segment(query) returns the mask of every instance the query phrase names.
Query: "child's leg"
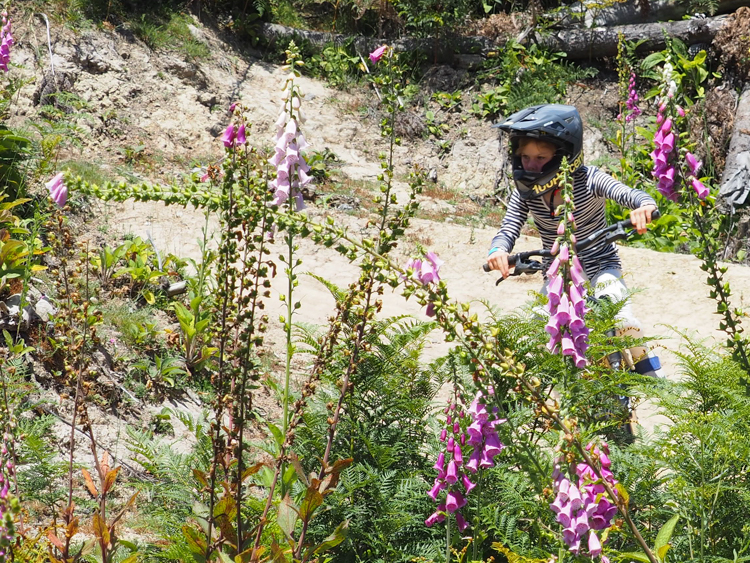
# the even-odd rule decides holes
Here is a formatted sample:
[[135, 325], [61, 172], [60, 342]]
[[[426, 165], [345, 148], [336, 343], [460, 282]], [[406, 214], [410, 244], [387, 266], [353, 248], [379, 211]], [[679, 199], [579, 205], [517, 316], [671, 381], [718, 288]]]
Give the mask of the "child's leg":
[[[607, 297], [614, 302], [626, 301], [617, 315], [618, 325], [618, 333], [636, 338], [643, 337], [642, 325], [633, 314], [627, 288], [623, 280], [621, 271], [616, 269], [608, 269], [598, 273], [591, 282], [595, 298]], [[645, 347], [639, 346], [629, 349], [633, 362], [639, 372], [645, 375], [660, 376], [659, 371], [658, 358]]]

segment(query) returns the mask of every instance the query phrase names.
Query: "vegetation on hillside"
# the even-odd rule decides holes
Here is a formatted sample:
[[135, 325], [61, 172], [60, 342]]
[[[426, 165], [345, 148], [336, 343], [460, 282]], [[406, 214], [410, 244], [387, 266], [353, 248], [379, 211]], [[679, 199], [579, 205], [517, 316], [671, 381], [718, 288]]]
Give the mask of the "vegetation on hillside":
[[[559, 295], [534, 302], [554, 313], [549, 321], [524, 310], [505, 317], [489, 306], [455, 302], [440, 277], [441, 259], [426, 248], [403, 265], [392, 252], [409, 230], [425, 180], [423, 170], [396, 171], [393, 149], [402, 142], [399, 118], [423, 102], [426, 134], [441, 151], [450, 137], [437, 114], [459, 116], [465, 110], [487, 119], [535, 102], [563, 100], [567, 84], [589, 74], [534, 45], [511, 44], [486, 59], [475, 80], [483, 86], [471, 104], [458, 92], [436, 92], [421, 102], [413, 81], [416, 63], [386, 44], [361, 59], [342, 47], [304, 55], [293, 42], [285, 50], [287, 78], [279, 98], [278, 130], [271, 153], [248, 144], [246, 108], [233, 103], [230, 123], [222, 137], [226, 158], [170, 184], [107, 182], [79, 163], [58, 171], [56, 158], [69, 140], [55, 119], [54, 107], [29, 137], [0, 126], [0, 290], [4, 345], [0, 349], [0, 561], [129, 563], [147, 561], [215, 563], [263, 561], [408, 562], [693, 561], [738, 562], [750, 560], [748, 342], [718, 255], [731, 230], [717, 209], [715, 151], [690, 126], [705, 110], [706, 85], [716, 78], [703, 51], [693, 55], [677, 40], [641, 61], [624, 42], [617, 62], [622, 106], [609, 140], [619, 156], [614, 172], [628, 184], [643, 186], [658, 198], [663, 217], [639, 242], [663, 250], [691, 251], [700, 257], [727, 342], [713, 350], [685, 336], [679, 381], [647, 379], [607, 362], [612, 352], [645, 344], [613, 333], [618, 304], [604, 303], [588, 311], [573, 249], [575, 203], [568, 198], [560, 210]], [[467, 17], [527, 6], [493, 3], [402, 1], [373, 3], [199, 2], [179, 4], [116, 0], [33, 2], [76, 24], [129, 25], [152, 48], [184, 48], [186, 56], [200, 57], [179, 7], [250, 25], [252, 19], [324, 15], [340, 26], [371, 30], [391, 26], [426, 35], [463, 23]], [[332, 214], [319, 223], [303, 212], [302, 190], [329, 178], [325, 155], [307, 152], [299, 77], [305, 70], [339, 85], [370, 84], [377, 92], [385, 154], [369, 214], [370, 236], [343, 228]], [[198, 262], [161, 254], [150, 241], [135, 237], [93, 248], [77, 243], [76, 217], [92, 198], [195, 206], [220, 220], [218, 248], [204, 241]], [[336, 302], [328, 324], [317, 327], [297, 323], [302, 238], [339, 253], [358, 266], [358, 276], [347, 288], [321, 278]], [[119, 438], [133, 455], [116, 459], [94, 430], [93, 420], [106, 410], [124, 415], [142, 403], [189, 395], [198, 396], [199, 412], [167, 408], [144, 425], [131, 424]], [[651, 399], [672, 424], [648, 437], [627, 435], [624, 398]], [[271, 277], [283, 280], [285, 355], [276, 363], [266, 348]], [[1, 119], [7, 120], [14, 96], [12, 23], [4, 16], [0, 48], [3, 88]], [[426, 318], [383, 317], [381, 295], [391, 287], [425, 307]], [[423, 354], [427, 339], [436, 333], [454, 346], [446, 356], [427, 362]], [[278, 397], [279, 411], [263, 412], [255, 402], [263, 387]], [[397, 174], [408, 174], [410, 195], [400, 202], [393, 187]], [[271, 238], [284, 243], [281, 257], [270, 255]], [[173, 437], [178, 425], [192, 438], [178, 445]], [[115, 382], [107, 365], [116, 365], [128, 378]], [[440, 387], [450, 389], [446, 404], [434, 403]], [[52, 433], [60, 418], [66, 425], [64, 438]], [[304, 379], [295, 379], [293, 366], [303, 364]], [[625, 212], [612, 206], [609, 218], [620, 219]], [[42, 398], [53, 389], [59, 405]], [[145, 5], [141, 18], [126, 19]]]

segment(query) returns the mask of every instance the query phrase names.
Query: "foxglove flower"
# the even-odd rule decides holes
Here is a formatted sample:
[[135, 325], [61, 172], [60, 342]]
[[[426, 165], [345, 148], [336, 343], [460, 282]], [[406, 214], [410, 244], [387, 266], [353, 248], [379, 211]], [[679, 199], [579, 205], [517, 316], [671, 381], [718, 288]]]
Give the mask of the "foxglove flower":
[[[440, 267], [445, 263], [433, 252], [427, 252], [424, 259], [411, 258], [406, 265], [406, 269], [414, 271], [418, 280], [422, 285], [426, 286], [430, 284], [437, 284], [440, 279], [439, 273]], [[435, 315], [434, 304], [431, 302], [427, 304], [426, 314], [431, 317]]]
[[234, 146], [236, 137], [236, 131], [234, 125], [230, 123], [223, 134], [221, 139], [223, 143], [226, 148], [230, 148]]
[[369, 57], [373, 64], [377, 64], [386, 52], [388, 48], [387, 44], [379, 47], [369, 54]]
[[50, 181], [48, 181], [45, 185], [48, 190], [53, 201], [61, 208], [65, 206], [68, 194], [68, 188], [65, 186], [63, 172], [56, 174]]

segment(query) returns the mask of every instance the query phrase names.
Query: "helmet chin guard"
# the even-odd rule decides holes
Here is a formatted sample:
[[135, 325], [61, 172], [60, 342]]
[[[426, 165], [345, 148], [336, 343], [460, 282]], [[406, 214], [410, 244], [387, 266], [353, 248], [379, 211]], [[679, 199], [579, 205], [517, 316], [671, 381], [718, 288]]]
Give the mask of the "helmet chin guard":
[[[574, 173], [583, 163], [582, 143], [583, 139], [583, 127], [581, 118], [575, 107], [557, 104], [548, 104], [526, 108], [513, 114], [497, 126], [509, 135], [513, 175], [520, 197], [525, 200], [537, 198], [556, 188], [559, 183], [560, 169], [563, 158], [566, 158]], [[523, 168], [518, 150], [522, 138], [548, 143], [555, 147], [555, 153], [551, 161], [544, 166], [541, 172], [529, 172]]]

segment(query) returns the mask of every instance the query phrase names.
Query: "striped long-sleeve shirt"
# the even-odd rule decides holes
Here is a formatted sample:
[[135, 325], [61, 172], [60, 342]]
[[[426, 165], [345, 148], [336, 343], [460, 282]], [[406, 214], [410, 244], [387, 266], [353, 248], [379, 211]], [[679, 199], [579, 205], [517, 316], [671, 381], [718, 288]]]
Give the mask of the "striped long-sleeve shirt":
[[[605, 205], [607, 199], [611, 199], [624, 206], [633, 209], [646, 205], [656, 205], [654, 201], [647, 193], [627, 186], [594, 166], [583, 166], [573, 175], [573, 199], [575, 206], [576, 236], [578, 240], [582, 240], [594, 232], [606, 226]], [[491, 248], [511, 252], [530, 211], [542, 239], [543, 248], [548, 249], [554, 244], [559, 218], [553, 216], [554, 210], [547, 203], [546, 198], [540, 197], [529, 200], [522, 200], [515, 189], [511, 196], [505, 216], [500, 229], [493, 239]], [[600, 271], [611, 268], [622, 269], [621, 263], [614, 242], [607, 245], [594, 245], [578, 254], [587, 276], [591, 279]], [[551, 260], [545, 260], [545, 272], [548, 267]]]

